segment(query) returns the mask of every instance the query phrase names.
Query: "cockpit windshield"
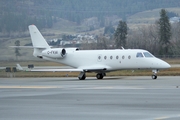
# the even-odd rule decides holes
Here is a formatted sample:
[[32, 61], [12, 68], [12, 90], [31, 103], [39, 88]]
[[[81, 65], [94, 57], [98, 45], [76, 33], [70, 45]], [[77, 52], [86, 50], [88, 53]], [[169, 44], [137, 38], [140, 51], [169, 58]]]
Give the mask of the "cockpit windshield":
[[148, 57], [146, 58], [155, 57], [153, 55], [148, 52], [145, 52], [141, 53], [143, 52], [138, 52], [136, 55], [137, 59], [138, 58]]
[[153, 57], [153, 55], [148, 52], [143, 52], [144, 56], [147, 57]]
[[143, 57], [143, 54], [140, 52], [139, 51], [136, 55], [136, 57], [141, 58]]

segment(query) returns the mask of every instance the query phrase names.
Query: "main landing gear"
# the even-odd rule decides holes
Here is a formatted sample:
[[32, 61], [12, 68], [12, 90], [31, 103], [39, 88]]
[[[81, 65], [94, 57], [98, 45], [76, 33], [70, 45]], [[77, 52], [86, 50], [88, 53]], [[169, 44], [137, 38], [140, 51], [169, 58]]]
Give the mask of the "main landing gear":
[[107, 75], [104, 73], [97, 73], [96, 78], [99, 79], [103, 79], [104, 75], [105, 76]]
[[152, 78], [153, 79], [157, 79], [157, 74], [158, 70], [152, 70], [153, 73]]
[[[81, 72], [78, 77], [80, 81], [81, 80], [85, 80], [86, 79], [86, 75], [85, 72]], [[105, 76], [107, 75], [104, 73], [97, 73], [96, 78], [99, 79], [103, 79], [104, 75]]]
[[86, 76], [85, 72], [81, 72], [78, 77], [80, 81], [81, 80], [85, 80]]

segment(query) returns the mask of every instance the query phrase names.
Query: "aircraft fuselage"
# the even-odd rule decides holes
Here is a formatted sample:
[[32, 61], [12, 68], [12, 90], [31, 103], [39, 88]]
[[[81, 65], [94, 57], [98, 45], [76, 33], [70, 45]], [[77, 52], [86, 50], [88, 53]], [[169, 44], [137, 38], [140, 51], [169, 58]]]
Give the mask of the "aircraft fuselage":
[[[44, 59], [65, 64], [72, 67], [77, 68], [86, 68], [86, 66], [92, 66], [92, 68], [96, 68], [96, 66], [101, 67], [101, 66], [107, 69], [106, 71], [120, 70], [123, 69], [163, 69], [168, 68], [171, 66], [170, 65], [162, 60], [159, 59], [150, 54], [148, 51], [139, 49], [128, 49], [104, 50], [72, 50], [68, 51], [68, 47], [66, 50], [67, 52], [66, 56], [64, 58], [56, 59], [45, 57], [44, 58]], [[138, 53], [142, 53], [143, 56], [140, 57], [136, 55], [138, 54]], [[152, 56], [145, 56], [144, 53], [148, 53]]]

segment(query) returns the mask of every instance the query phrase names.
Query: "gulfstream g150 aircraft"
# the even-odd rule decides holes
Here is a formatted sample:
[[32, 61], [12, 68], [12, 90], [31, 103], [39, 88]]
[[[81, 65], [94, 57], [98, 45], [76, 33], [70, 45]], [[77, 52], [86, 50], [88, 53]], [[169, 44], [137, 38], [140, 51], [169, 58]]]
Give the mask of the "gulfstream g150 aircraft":
[[73, 69], [33, 69], [30, 71], [54, 71], [52, 72], [59, 71], [79, 71], [80, 73], [78, 77], [80, 80], [84, 80], [86, 77], [86, 72], [95, 72], [96, 74], [97, 79], [103, 79], [107, 72], [119, 70], [130, 69], [151, 69], [153, 73], [152, 75], [152, 79], [156, 79], [157, 77], [157, 72], [161, 69], [171, 68], [170, 67], [170, 65], [164, 61], [157, 58], [147, 51], [146, 50], [138, 49], [126, 49], [104, 50], [80, 50], [77, 48], [51, 48], [48, 44], [35, 25], [30, 25], [29, 28], [31, 38], [34, 51], [33, 55], [38, 58], [46, 60], [60, 63], [73, 67]]

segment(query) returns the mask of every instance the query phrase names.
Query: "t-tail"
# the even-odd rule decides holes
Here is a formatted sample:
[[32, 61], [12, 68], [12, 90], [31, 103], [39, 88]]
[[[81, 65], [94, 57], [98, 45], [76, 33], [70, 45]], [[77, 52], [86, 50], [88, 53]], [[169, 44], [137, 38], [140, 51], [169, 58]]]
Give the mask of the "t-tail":
[[50, 49], [50, 47], [40, 32], [35, 25], [29, 25], [29, 30], [32, 42], [32, 43], [34, 50], [33, 55], [36, 57], [40, 57], [41, 59], [42, 55], [42, 51], [46, 49]]
[[63, 48], [51, 48], [46, 41], [40, 32], [35, 25], [30, 25], [29, 28], [30, 35], [31, 37], [32, 43], [34, 50], [33, 55], [36, 57], [44, 59], [46, 58], [51, 59], [55, 59], [64, 58], [66, 55], [66, 50]]

